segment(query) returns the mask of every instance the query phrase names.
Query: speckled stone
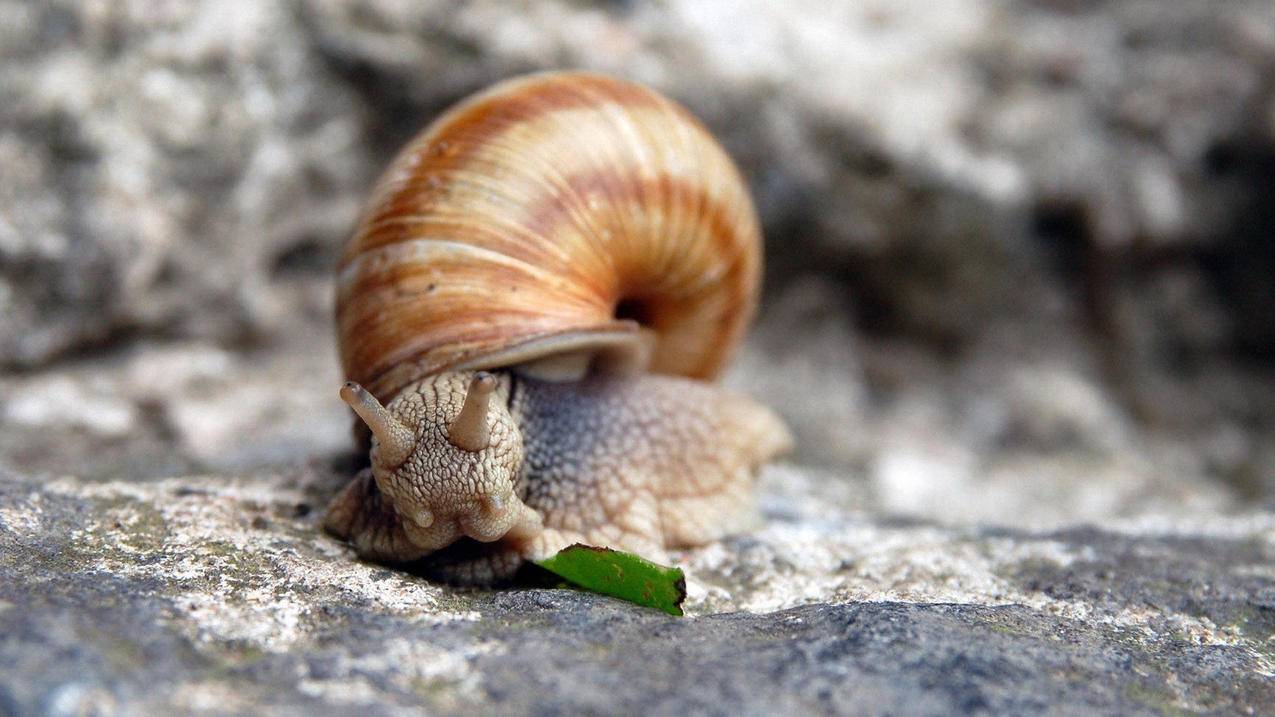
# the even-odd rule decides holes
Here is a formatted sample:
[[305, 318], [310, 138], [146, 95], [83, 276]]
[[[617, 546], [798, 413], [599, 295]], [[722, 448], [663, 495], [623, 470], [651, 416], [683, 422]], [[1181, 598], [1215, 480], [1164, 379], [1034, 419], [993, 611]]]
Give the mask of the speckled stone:
[[553, 589], [458, 590], [431, 584], [418, 576], [356, 561], [348, 548], [317, 531], [315, 507], [341, 480], [332, 470], [314, 466], [270, 474], [169, 479], [143, 483], [9, 480], [0, 484], [0, 701], [8, 713], [121, 714], [171, 711], [388, 714], [421, 706], [439, 714], [620, 712], [734, 714], [744, 713], [941, 714], [961, 713], [1154, 714], [1180, 710], [1222, 714], [1258, 713], [1275, 697], [1275, 515], [1213, 516], [1175, 524], [1150, 517], [1106, 526], [1046, 533], [941, 526], [867, 516], [830, 494], [785, 487], [796, 468], [767, 475], [767, 505], [789, 505], [760, 532], [677, 555], [689, 576], [688, 618], [676, 619], [599, 596]]

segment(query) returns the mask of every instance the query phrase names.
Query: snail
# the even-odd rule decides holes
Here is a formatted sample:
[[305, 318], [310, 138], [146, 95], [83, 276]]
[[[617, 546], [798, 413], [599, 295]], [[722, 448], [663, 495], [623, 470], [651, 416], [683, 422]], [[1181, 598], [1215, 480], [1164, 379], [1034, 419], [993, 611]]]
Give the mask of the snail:
[[456, 583], [485, 584], [509, 578], [525, 560], [540, 560], [575, 542], [623, 549], [662, 562], [668, 548], [704, 544], [754, 524], [753, 485], [759, 467], [790, 449], [793, 440], [782, 422], [767, 407], [710, 384], [732, 354], [754, 313], [761, 275], [761, 235], [746, 186], [725, 151], [687, 110], [648, 88], [599, 74], [561, 72], [530, 75], [499, 83], [448, 110], [398, 153], [376, 185], [338, 265], [336, 312], [339, 353], [347, 381], [339, 393], [371, 433], [370, 464], [333, 499], [323, 524], [330, 533], [351, 543], [362, 558], [386, 562], [422, 562], [428, 572]]

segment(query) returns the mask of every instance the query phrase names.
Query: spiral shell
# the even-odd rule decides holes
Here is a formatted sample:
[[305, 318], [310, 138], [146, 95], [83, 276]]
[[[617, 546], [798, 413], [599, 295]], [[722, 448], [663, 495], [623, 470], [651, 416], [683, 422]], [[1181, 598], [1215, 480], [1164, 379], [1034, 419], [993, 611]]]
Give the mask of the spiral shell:
[[339, 264], [337, 315], [340, 354], [345, 374], [385, 400], [414, 379], [452, 368], [489, 368], [527, 362], [558, 352], [600, 351], [639, 343], [638, 323], [656, 335], [649, 366], [654, 372], [713, 378], [733, 351], [754, 311], [760, 276], [760, 232], [746, 186], [726, 153], [687, 110], [649, 89], [609, 77], [583, 73], [547, 73], [506, 81], [453, 107], [401, 150], [379, 181]]

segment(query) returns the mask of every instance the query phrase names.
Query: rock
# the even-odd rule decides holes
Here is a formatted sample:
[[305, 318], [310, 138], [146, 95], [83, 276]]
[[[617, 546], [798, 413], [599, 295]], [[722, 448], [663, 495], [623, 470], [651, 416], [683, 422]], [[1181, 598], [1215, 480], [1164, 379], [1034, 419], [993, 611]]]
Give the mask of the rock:
[[[908, 385], [944, 394], [941, 433], [969, 434], [995, 412], [1007, 418], [1010, 433], [1047, 448], [1062, 440], [1115, 442], [1101, 450], [1143, 458], [1140, 420], [1172, 432], [1166, 442], [1207, 446], [1215, 434], [1244, 425], [1244, 452], [1219, 477], [1265, 496], [1268, 481], [1244, 467], [1265, 465], [1261, 429], [1275, 413], [1269, 375], [1245, 367], [1275, 344], [1266, 190], [1275, 164], [1275, 95], [1266, 77], [1275, 60], [1275, 16], [1266, 0], [1182, 1], [1169, 10], [1143, 0], [991, 6], [972, 0], [792, 4], [740, 3], [470, 3], [331, 0], [264, 7], [197, 1], [156, 13], [148, 3], [6, 3], [0, 93], [0, 162], [7, 168], [0, 206], [0, 365], [29, 371], [76, 352], [136, 339], [193, 341], [229, 351], [271, 349], [305, 332], [329, 332], [331, 268], [370, 183], [392, 153], [442, 107], [491, 82], [520, 72], [570, 65], [645, 81], [690, 105], [737, 156], [754, 188], [768, 236], [771, 292], [744, 372], [798, 429], [803, 461], [846, 467], [876, 463], [873, 443], [878, 403], [912, 405]], [[198, 461], [215, 463], [227, 449], [228, 406], [206, 406], [159, 420], [192, 437], [201, 416], [223, 415], [188, 447]], [[1073, 401], [1071, 417], [1034, 415], [1055, 403], [1052, 389], [1025, 396], [1021, 376], [1043, 376]], [[154, 422], [137, 403], [117, 407], [116, 426]], [[981, 376], [954, 376], [938, 363], [944, 356], [966, 358]], [[808, 397], [766, 378], [795, 374], [804, 385], [829, 387]], [[785, 346], [822, 357], [799, 372]], [[24, 405], [13, 417], [31, 427], [43, 421]]]
[[[1081, 426], [1045, 425], [1013, 408], [1023, 391], [996, 385], [1000, 377], [1052, 373], [1068, 395], [1103, 394], [1115, 427], [1077, 438], [1119, 442], [1116, 453], [1141, 454], [1138, 418], [1174, 432], [1167, 442], [1206, 446], [1216, 433], [1245, 425], [1245, 453], [1219, 475], [1265, 496], [1268, 482], [1243, 466], [1265, 465], [1257, 425], [1275, 415], [1269, 376], [1244, 367], [1275, 343], [1266, 189], [1275, 163], [1275, 96], [1264, 78], [1275, 59], [1275, 15], [1264, 0], [1178, 2], [1170, 11], [1141, 0], [991, 6], [971, 0], [833, 5], [540, 3], [514, 9], [501, 3], [325, 1], [274, 6], [196, 2], [155, 13], [148, 3], [4, 5], [0, 159], [7, 169], [0, 210], [0, 366], [30, 370], [83, 350], [138, 338], [192, 340], [230, 351], [273, 347], [303, 332], [329, 332], [331, 268], [369, 184], [396, 148], [450, 101], [515, 72], [566, 66], [612, 72], [654, 85], [690, 105], [736, 154], [753, 186], [768, 235], [771, 291], [745, 375], [797, 426], [806, 462], [859, 467], [875, 462], [871, 429], [878, 401], [911, 403], [898, 387], [928, 383], [955, 405], [944, 432], [971, 433], [988, 410], [1010, 416], [1018, 436], [1048, 443]], [[783, 346], [814, 350], [821, 346], [802, 383], [832, 387], [809, 397], [763, 380], [795, 370]], [[933, 359], [956, 352], [986, 371], [973, 397]], [[215, 461], [225, 447], [202, 437], [196, 458]], [[134, 403], [128, 421], [149, 421]]]
[[0, 704], [12, 713], [321, 712], [423, 708], [442, 714], [584, 712], [747, 713], [1015, 713], [1156, 714], [1177, 710], [1252, 714], [1275, 698], [1275, 571], [1275, 515], [1200, 515], [1189, 521], [1145, 519], [1050, 533], [946, 528], [920, 522], [896, 522], [856, 510], [823, 481], [768, 474], [765, 503], [789, 506], [758, 533], [679, 554], [690, 580], [689, 618], [678, 619], [602, 597], [553, 589], [454, 590], [403, 572], [356, 561], [348, 548], [321, 534], [316, 525], [323, 501], [342, 478], [323, 466], [237, 477], [191, 477], [152, 481], [6, 480], [0, 486], [0, 654], [11, 678], [0, 684]]
[[[1270, 293], [1260, 289], [1272, 259], [1259, 240], [1271, 223], [1261, 204], [1275, 153], [1275, 95], [1263, 78], [1275, 59], [1275, 15], [1264, 0], [1178, 2], [1171, 11], [1141, 0], [991, 6], [970, 0], [783, 5], [722, 2], [660, 5], [544, 2], [514, 9], [500, 3], [324, 1], [263, 8], [253, 3], [189, 3], [159, 14], [142, 2], [99, 8], [78, 3], [7, 4], [0, 155], [10, 172], [1, 196], [0, 255], [4, 260], [0, 362], [22, 367], [132, 331], [172, 332], [227, 342], [274, 334], [297, 307], [292, 286], [300, 276], [326, 276], [369, 182], [396, 147], [448, 102], [511, 73], [568, 65], [615, 73], [655, 85], [688, 103], [725, 140], [752, 179], [781, 273], [836, 271], [851, 276], [863, 320], [931, 337], [973, 341], [996, 319], [1019, 323], [1060, 311], [1071, 320], [1114, 321], [1117, 313], [1190, 311], [1189, 320], [1157, 323], [1147, 361], [1185, 340], [1209, 355], [1236, 341], [1256, 351], [1272, 334]], [[1203, 309], [1132, 288], [1176, 274], [1202, 287]], [[1218, 306], [1235, 321], [1213, 321]]]
[[205, 342], [143, 342], [116, 352], [66, 363], [58, 370], [0, 377], [0, 460], [0, 469], [23, 473], [97, 477], [128, 476], [139, 479], [181, 472], [232, 471], [289, 461], [304, 455], [328, 456], [349, 449], [351, 418], [335, 395], [341, 382], [326, 327], [301, 326], [302, 331], [265, 349], [233, 353]]
[[861, 428], [870, 414], [865, 375], [858, 356], [856, 338], [849, 320], [850, 304], [842, 287], [813, 274], [777, 294], [724, 377], [725, 386], [752, 395], [779, 412], [802, 442], [798, 449], [804, 462], [825, 465], [851, 465], [871, 452]]
[[372, 171], [359, 140], [359, 108], [350, 89], [329, 83], [285, 6], [264, 7], [250, 2], [189, 4], [158, 12], [146, 2], [94, 6], [57, 2], [33, 6], [5, 3], [4, 71], [0, 73], [0, 157], [7, 168], [0, 203], [0, 365], [30, 367], [83, 347], [97, 345], [130, 332], [160, 333], [168, 331], [234, 343], [273, 333], [307, 307], [297, 275], [327, 270], [340, 235], [346, 231]]

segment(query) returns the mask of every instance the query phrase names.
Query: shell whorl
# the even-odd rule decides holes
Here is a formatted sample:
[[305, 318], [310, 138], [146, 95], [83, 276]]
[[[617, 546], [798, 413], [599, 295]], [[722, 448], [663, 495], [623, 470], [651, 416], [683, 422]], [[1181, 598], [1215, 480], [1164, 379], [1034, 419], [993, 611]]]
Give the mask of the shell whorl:
[[454, 367], [495, 368], [482, 360], [521, 345], [537, 345], [554, 336], [585, 346], [636, 338], [634, 320], [655, 332], [651, 371], [711, 379], [731, 355], [754, 311], [760, 276], [760, 232], [747, 189], [730, 159], [702, 125], [683, 108], [649, 89], [613, 78], [585, 73], [546, 73], [506, 81], [451, 108], [400, 151], [377, 184], [339, 266], [337, 308], [339, 348], [345, 374], [385, 401], [411, 380]]

